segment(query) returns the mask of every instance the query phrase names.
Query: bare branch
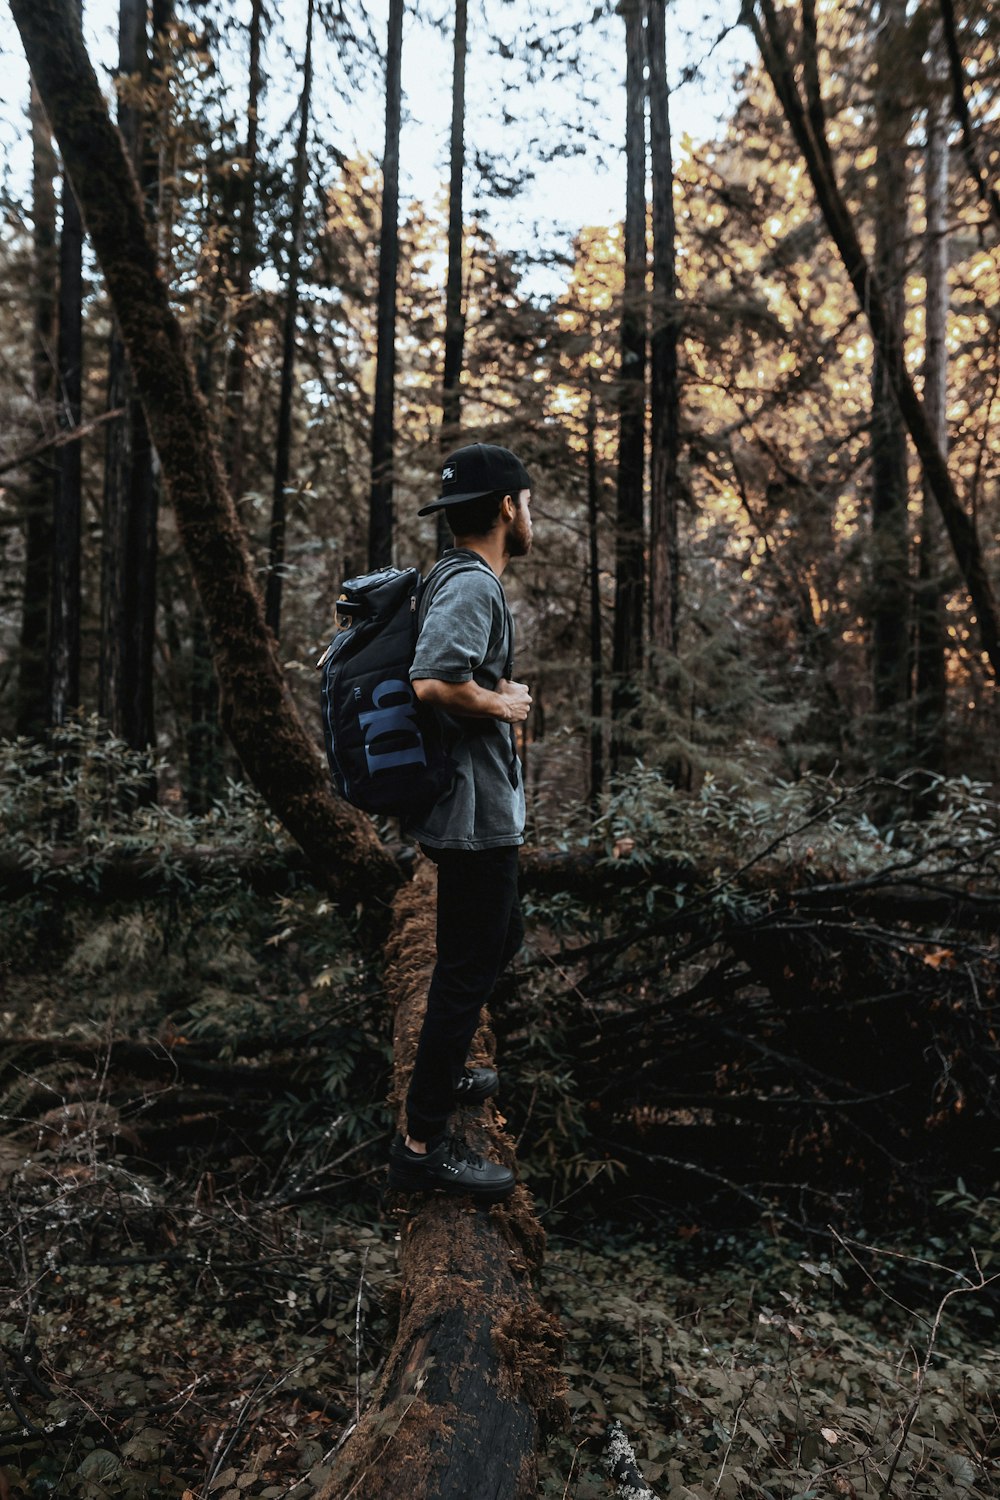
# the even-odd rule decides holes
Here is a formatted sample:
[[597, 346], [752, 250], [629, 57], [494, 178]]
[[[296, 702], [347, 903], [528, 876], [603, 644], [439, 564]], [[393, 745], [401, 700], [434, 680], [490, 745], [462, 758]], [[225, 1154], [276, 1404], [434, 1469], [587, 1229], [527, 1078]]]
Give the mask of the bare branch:
[[939, 0], [952, 84], [952, 97], [956, 117], [961, 127], [963, 148], [970, 175], [996, 229], [1000, 232], [1000, 193], [989, 183], [981, 162], [966, 95], [964, 69], [958, 45], [954, 8], [951, 0]]
[[0, 477], [21, 467], [49, 451], [78, 441], [103, 425], [124, 415], [125, 407], [117, 407], [71, 429], [61, 430], [56, 434], [9, 458], [0, 460]]

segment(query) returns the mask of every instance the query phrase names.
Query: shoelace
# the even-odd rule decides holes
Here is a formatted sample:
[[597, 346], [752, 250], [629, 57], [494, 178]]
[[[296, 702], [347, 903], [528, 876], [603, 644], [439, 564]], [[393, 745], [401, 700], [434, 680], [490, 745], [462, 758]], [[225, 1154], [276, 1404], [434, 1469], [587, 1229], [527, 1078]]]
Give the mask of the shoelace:
[[451, 1134], [446, 1137], [445, 1144], [447, 1154], [457, 1161], [465, 1161], [475, 1168], [484, 1164], [482, 1156], [473, 1151], [459, 1135]]

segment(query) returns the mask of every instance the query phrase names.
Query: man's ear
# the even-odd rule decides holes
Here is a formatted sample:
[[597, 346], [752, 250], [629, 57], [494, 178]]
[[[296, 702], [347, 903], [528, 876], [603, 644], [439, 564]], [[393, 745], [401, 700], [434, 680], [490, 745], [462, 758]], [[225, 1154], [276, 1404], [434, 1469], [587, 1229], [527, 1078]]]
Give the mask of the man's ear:
[[505, 521], [512, 521], [517, 513], [517, 505], [511, 494], [505, 494], [502, 500], [501, 513]]

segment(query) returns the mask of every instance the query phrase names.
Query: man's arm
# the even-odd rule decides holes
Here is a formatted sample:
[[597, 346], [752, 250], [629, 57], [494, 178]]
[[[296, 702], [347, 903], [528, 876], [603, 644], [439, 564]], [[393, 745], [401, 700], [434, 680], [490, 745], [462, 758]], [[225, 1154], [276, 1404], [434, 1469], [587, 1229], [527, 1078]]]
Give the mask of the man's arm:
[[526, 685], [501, 678], [495, 691], [482, 688], [473, 680], [457, 683], [431, 678], [417, 678], [412, 681], [413, 691], [420, 701], [459, 717], [497, 719], [509, 723], [523, 722], [527, 717], [532, 701]]

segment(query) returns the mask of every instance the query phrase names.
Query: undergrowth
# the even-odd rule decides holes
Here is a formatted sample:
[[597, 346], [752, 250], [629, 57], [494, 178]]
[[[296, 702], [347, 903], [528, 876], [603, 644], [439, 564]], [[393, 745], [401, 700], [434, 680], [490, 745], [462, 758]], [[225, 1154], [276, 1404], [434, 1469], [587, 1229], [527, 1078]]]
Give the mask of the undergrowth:
[[[376, 963], [329, 900], [307, 886], [261, 897], [223, 859], [192, 879], [190, 850], [281, 851], [284, 835], [253, 795], [237, 785], [202, 819], [147, 802], [154, 766], [84, 724], [44, 751], [24, 741], [2, 747], [1, 850], [35, 872], [34, 889], [4, 906], [0, 1150], [3, 1381], [10, 1408], [0, 1420], [0, 1493], [4, 1500], [237, 1500], [241, 1496], [307, 1500], [318, 1491], [392, 1340], [398, 1294], [393, 1225], [381, 1219], [391, 1027]], [[971, 884], [995, 866], [996, 810], [982, 787], [944, 786], [932, 815], [887, 829], [869, 816], [867, 792], [815, 781], [759, 788], [705, 784], [693, 798], [640, 769], [591, 826], [563, 832], [567, 852], [617, 864], [625, 847], [641, 877], [614, 889], [532, 898], [529, 949], [496, 1006], [507, 1112], [550, 1244], [541, 1293], [565, 1328], [571, 1424], [543, 1456], [540, 1496], [590, 1500], [610, 1495], [599, 1458], [608, 1419], [619, 1417], [660, 1500], [825, 1500], [829, 1497], [986, 1496], [996, 1492], [1000, 1451], [991, 1256], [1000, 1248], [995, 1164], [981, 1152], [974, 1177], [938, 1180], [932, 1215], [877, 1254], [841, 1178], [825, 1200], [812, 1187], [818, 1153], [797, 1125], [786, 1132], [799, 1204], [833, 1203], [842, 1238], [795, 1224], [788, 1182], [742, 1186], [727, 1155], [707, 1175], [663, 1177], [662, 1141], [701, 1139], [715, 1095], [822, 1113], [828, 1097], [810, 1072], [782, 1074], [776, 1064], [786, 1023], [829, 1014], [828, 992], [720, 957], [722, 936], [768, 919], [779, 864], [796, 879], [945, 877]], [[943, 1037], [976, 1038], [991, 1016], [987, 983], [968, 1001], [954, 939], [903, 932], [891, 983], [932, 983]], [[120, 853], [157, 858], [157, 891], [97, 901], [94, 871]], [[69, 841], [82, 853], [57, 894], [46, 886], [47, 860]], [[712, 1025], [746, 1019], [727, 1074]], [[758, 887], [742, 893], [733, 874], [758, 856], [774, 860]], [[661, 874], [669, 859], [701, 870], [701, 886]], [[747, 1141], [751, 1131], [723, 1115], [714, 1140]], [[672, 1075], [685, 1046], [705, 1077]], [[959, 1107], [948, 1095], [933, 1126], [941, 1136]], [[738, 1049], [758, 1033], [767, 1057], [747, 1062]], [[949, 1084], [964, 1077], [961, 1051], [945, 1055]], [[631, 1156], [598, 1139], [613, 1128]], [[980, 1104], [963, 1083], [965, 1118]]]
[[566, 1330], [571, 1429], [553, 1443], [544, 1463], [540, 1496], [603, 1500], [610, 1492], [597, 1460], [609, 1420], [618, 1416], [633, 1443], [644, 1479], [663, 1500], [822, 1500], [835, 1496], [880, 1500], [890, 1496], [992, 1496], [1000, 1480], [1000, 1358], [992, 1338], [975, 1339], [942, 1301], [950, 1291], [988, 1300], [992, 1294], [970, 1257], [959, 1272], [939, 1265], [922, 1299], [903, 1304], [877, 1263], [859, 1282], [855, 1264], [842, 1247], [821, 1262], [780, 1238], [745, 1237], [740, 1256], [690, 1255], [646, 1243], [558, 1246], [549, 1252], [543, 1285]]

